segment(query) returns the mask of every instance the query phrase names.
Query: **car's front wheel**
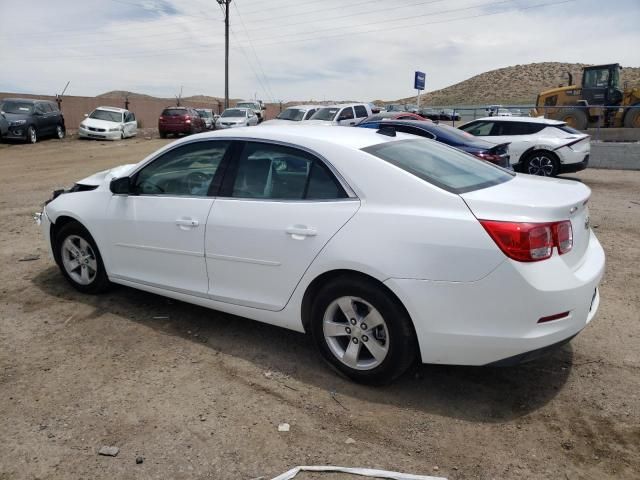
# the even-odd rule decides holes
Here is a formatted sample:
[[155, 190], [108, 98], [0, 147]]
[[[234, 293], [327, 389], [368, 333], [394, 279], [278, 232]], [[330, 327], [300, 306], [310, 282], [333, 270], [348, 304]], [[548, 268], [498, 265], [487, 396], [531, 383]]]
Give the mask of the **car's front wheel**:
[[59, 124], [59, 125], [56, 126], [56, 137], [61, 140], [65, 137], [65, 130], [63, 126]]
[[411, 321], [405, 310], [391, 294], [375, 282], [353, 277], [341, 277], [324, 286], [317, 295], [313, 303], [311, 328], [314, 339], [324, 359], [332, 366], [354, 381], [373, 384], [388, 383], [404, 373], [417, 358], [417, 345]]
[[37, 132], [34, 126], [29, 126], [27, 130], [26, 141], [29, 143], [34, 144], [36, 143], [38, 139]]
[[71, 222], [63, 226], [55, 236], [54, 253], [58, 264], [64, 276], [74, 288], [84, 293], [99, 293], [108, 289], [110, 285], [100, 253], [94, 240], [87, 230], [77, 222]]

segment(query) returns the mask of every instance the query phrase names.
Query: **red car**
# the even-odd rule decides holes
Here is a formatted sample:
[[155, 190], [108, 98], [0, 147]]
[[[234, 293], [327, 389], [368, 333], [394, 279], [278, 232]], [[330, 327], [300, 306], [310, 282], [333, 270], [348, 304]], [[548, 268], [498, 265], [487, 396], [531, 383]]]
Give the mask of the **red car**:
[[159, 133], [161, 138], [166, 138], [168, 134], [190, 134], [202, 132], [206, 129], [206, 125], [202, 117], [198, 114], [196, 110], [188, 107], [166, 107], [159, 117], [158, 126]]
[[378, 121], [383, 119], [398, 120], [417, 120], [431, 122], [431, 121], [417, 114], [410, 112], [403, 112], [393, 111], [391, 112], [383, 112], [372, 115], [363, 120], [362, 123], [372, 121]]

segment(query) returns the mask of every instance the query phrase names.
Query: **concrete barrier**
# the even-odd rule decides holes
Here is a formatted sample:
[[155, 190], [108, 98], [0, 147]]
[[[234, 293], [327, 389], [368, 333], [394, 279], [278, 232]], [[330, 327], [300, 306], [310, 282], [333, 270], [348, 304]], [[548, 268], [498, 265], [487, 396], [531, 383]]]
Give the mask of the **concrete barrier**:
[[629, 143], [592, 142], [589, 163], [589, 168], [630, 170], [640, 170], [640, 142]]
[[585, 133], [590, 134], [593, 140], [607, 142], [636, 142], [640, 141], [640, 128], [606, 128], [596, 129], [592, 128], [585, 131]]

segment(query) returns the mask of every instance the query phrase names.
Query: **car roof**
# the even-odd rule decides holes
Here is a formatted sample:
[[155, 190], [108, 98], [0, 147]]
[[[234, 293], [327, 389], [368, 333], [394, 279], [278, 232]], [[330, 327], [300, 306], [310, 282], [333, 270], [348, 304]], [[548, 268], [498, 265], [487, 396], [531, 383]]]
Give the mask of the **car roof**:
[[322, 108], [325, 106], [321, 105], [291, 105], [293, 106], [288, 106], [282, 110], [291, 109], [303, 109], [307, 110], [314, 109]]
[[128, 110], [121, 108], [117, 107], [105, 106], [100, 106], [95, 108], [97, 109], [95, 110], [103, 110], [115, 112], [120, 113], [126, 112]]
[[207, 132], [189, 136], [177, 141], [181, 143], [199, 139], [213, 139], [230, 137], [234, 139], [261, 140], [289, 143], [295, 146], [305, 147], [313, 150], [320, 142], [328, 145], [335, 145], [354, 150], [360, 150], [369, 146], [398, 140], [416, 138], [407, 134], [398, 133], [396, 137], [380, 134], [375, 129], [353, 128], [318, 125], [295, 125], [291, 126], [277, 125], [272, 126], [267, 124], [259, 128], [251, 127], [244, 127]]
[[53, 101], [44, 99], [37, 99], [17, 98], [4, 98], [3, 97], [2, 102], [9, 101], [15, 101], [31, 103], [41, 102], [54, 103]]
[[512, 122], [529, 123], [535, 123], [544, 124], [552, 126], [559, 125], [564, 125], [566, 122], [550, 119], [542, 117], [503, 117], [493, 116], [491, 117], [484, 117], [473, 120], [474, 121], [484, 120], [487, 121]]

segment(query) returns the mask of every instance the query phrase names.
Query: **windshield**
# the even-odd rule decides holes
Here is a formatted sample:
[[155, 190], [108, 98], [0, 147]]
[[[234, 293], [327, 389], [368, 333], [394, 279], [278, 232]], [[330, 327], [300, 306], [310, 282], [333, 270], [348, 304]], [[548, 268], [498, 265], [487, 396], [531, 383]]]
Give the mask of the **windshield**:
[[114, 122], [122, 122], [122, 113], [104, 110], [97, 109], [92, 112], [89, 116], [89, 118], [107, 121]]
[[300, 121], [304, 118], [305, 110], [298, 109], [294, 108], [288, 108], [278, 114], [276, 118], [281, 120]]
[[204, 110], [197, 110], [198, 113], [200, 117], [205, 118], [210, 118], [212, 117], [212, 113], [210, 111]]
[[29, 114], [33, 113], [33, 104], [29, 102], [5, 101], [2, 105], [1, 110], [6, 113], [19, 114]]
[[259, 108], [257, 104], [252, 102], [241, 102], [236, 105], [236, 106], [240, 108], [243, 107], [241, 108], [259, 109]]
[[245, 117], [246, 115], [246, 111], [241, 109], [227, 109], [229, 110], [225, 110], [221, 116], [222, 117]]
[[361, 149], [408, 172], [425, 181], [450, 192], [459, 194], [503, 183], [515, 176], [507, 171], [452, 148], [424, 139], [413, 139], [387, 142]]
[[317, 111], [311, 118], [311, 120], [318, 120], [333, 121], [340, 109], [339, 107], [325, 107], [327, 108], [322, 108]]

